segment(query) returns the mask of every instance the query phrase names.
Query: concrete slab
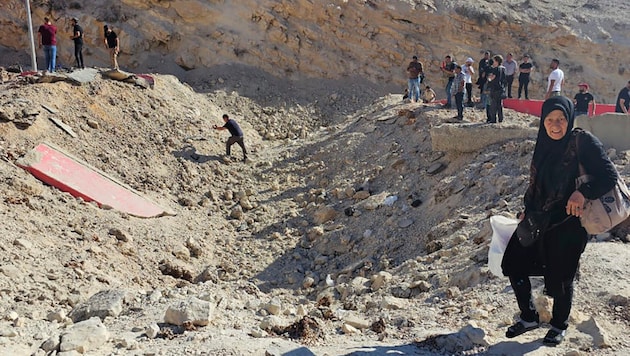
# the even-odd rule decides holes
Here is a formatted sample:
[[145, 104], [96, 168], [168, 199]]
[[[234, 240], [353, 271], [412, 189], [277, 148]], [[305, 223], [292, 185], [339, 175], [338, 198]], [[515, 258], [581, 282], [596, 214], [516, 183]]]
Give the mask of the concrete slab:
[[523, 128], [516, 124], [506, 122], [499, 124], [481, 124], [477, 123], [447, 124], [435, 126], [430, 129], [432, 147], [434, 151], [457, 152], [479, 152], [489, 145], [516, 139], [535, 138], [537, 133], [538, 127]]
[[92, 168], [55, 148], [50, 145], [42, 143], [26, 155], [17, 161], [17, 165], [28, 171], [42, 181], [59, 189], [89, 202], [94, 201], [101, 207], [107, 207], [122, 211], [134, 216], [146, 218], [168, 215], [175, 215], [156, 204], [144, 198], [137, 193]]
[[592, 133], [597, 136], [606, 148], [613, 147], [619, 151], [630, 150], [630, 116], [622, 113], [609, 113], [592, 117], [580, 116], [576, 118], [575, 126], [580, 127]]
[[92, 68], [86, 68], [82, 69], [76, 70], [68, 74], [68, 78], [72, 81], [79, 84], [83, 84], [91, 82], [95, 80], [99, 70]]

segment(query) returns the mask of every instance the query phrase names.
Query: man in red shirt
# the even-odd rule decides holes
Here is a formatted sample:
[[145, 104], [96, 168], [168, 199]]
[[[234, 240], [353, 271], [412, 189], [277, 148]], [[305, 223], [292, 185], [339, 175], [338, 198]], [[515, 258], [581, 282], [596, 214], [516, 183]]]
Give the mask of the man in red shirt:
[[56, 54], [57, 50], [56, 45], [56, 38], [57, 28], [53, 25], [48, 17], [44, 17], [44, 24], [39, 27], [38, 34], [39, 44], [39, 48], [43, 47], [45, 56], [46, 66], [46, 70], [51, 73], [55, 71], [56, 63]]

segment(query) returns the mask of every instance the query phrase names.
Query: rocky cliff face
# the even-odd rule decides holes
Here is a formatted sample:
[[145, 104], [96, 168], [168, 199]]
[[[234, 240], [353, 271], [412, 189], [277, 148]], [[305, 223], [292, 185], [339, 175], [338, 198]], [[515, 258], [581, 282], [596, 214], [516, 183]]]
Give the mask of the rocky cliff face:
[[[288, 1], [276, 0], [254, 1], [199, 1], [123, 0], [113, 5], [105, 1], [32, 1], [34, 27], [38, 27], [45, 15], [52, 15], [60, 30], [59, 56], [62, 64], [73, 64], [69, 17], [77, 16], [86, 33], [86, 64], [104, 66], [109, 63], [102, 41], [103, 24], [113, 25], [121, 39], [121, 66], [131, 70], [164, 72], [180, 75], [192, 69], [211, 68], [218, 65], [236, 63], [267, 72], [281, 78], [318, 78], [337, 79], [361, 77], [383, 85], [385, 91], [405, 85], [404, 68], [413, 54], [418, 54], [427, 67], [429, 83], [440, 89], [443, 85], [438, 66], [445, 54], [452, 54], [459, 62], [470, 56], [478, 60], [485, 49], [502, 54], [513, 51], [518, 59], [524, 51], [531, 54], [537, 67], [532, 84], [535, 98], [543, 95], [550, 58], [560, 58], [566, 75], [566, 94], [572, 96], [579, 81], [588, 81], [599, 102], [612, 102], [627, 79], [625, 59], [629, 54], [623, 11], [629, 7], [623, 1], [555, 1], [551, 3], [536, 0], [492, 2], [436, 1]], [[24, 0], [8, 0], [3, 3], [0, 15], [0, 28], [5, 35], [0, 39], [0, 45], [18, 51], [24, 64], [29, 63], [27, 25]]]

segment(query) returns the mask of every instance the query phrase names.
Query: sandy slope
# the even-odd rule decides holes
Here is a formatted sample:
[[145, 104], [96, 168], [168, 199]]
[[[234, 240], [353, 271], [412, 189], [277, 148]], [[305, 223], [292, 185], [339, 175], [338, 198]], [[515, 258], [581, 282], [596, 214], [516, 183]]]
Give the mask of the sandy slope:
[[[554, 351], [539, 344], [544, 330], [513, 340], [504, 339], [504, 328], [514, 320], [516, 306], [506, 280], [492, 277], [485, 266], [490, 234], [488, 215], [513, 214], [520, 209], [533, 140], [522, 140], [489, 146], [484, 152], [466, 155], [432, 152], [429, 129], [451, 117], [453, 112], [401, 103], [401, 95], [390, 95], [372, 101], [368, 92], [344, 90], [329, 102], [329, 108], [354, 112], [325, 127], [318, 127], [318, 109], [300, 106], [288, 99], [285, 106], [262, 107], [251, 99], [219, 91], [200, 94], [170, 76], [156, 75], [157, 84], [151, 91], [104, 79], [79, 87], [63, 83], [28, 85], [14, 78], [2, 86], [2, 108], [23, 105], [40, 113], [32, 126], [22, 130], [9, 121], [0, 122], [0, 191], [2, 195], [0, 237], [1, 332], [14, 337], [0, 337], [0, 345], [6, 352], [33, 354], [44, 341], [66, 329], [63, 323], [47, 321], [49, 311], [69, 312], [99, 290], [122, 289], [130, 295], [121, 315], [104, 319], [112, 337], [92, 354], [207, 354], [228, 355], [261, 354], [276, 347], [295, 348], [301, 343], [317, 354], [335, 355], [404, 352], [412, 354], [461, 353], [561, 355], [573, 350], [599, 355], [628, 353], [629, 248], [618, 240], [590, 243], [584, 257], [568, 339]], [[11, 163], [42, 141], [50, 141], [178, 213], [174, 216], [145, 220], [86, 204], [43, 184]], [[147, 339], [143, 331], [150, 323], [162, 323], [166, 307], [190, 295], [214, 302], [218, 307], [211, 325], [168, 338]], [[242, 123], [252, 155], [248, 164], [222, 161], [224, 135], [209, 129], [227, 111]], [[319, 326], [312, 336], [289, 341], [260, 330], [261, 322], [287, 326], [300, 319], [300, 309], [316, 319]], [[450, 343], [437, 349], [415, 344], [433, 335], [456, 335], [470, 323], [484, 332], [488, 346]], [[346, 334], [341, 331], [349, 314], [373, 323], [382, 320], [385, 330]], [[51, 123], [40, 104], [53, 105], [61, 119], [79, 134], [74, 140]], [[508, 111], [506, 126], [525, 128], [536, 124], [536, 119]], [[206, 281], [198, 284], [162, 272], [165, 265]], [[465, 114], [471, 129], [484, 120], [481, 112], [472, 110]], [[383, 271], [392, 276], [377, 290], [370, 280]], [[239, 197], [247, 196], [253, 208], [238, 215]], [[626, 172], [627, 152], [619, 152], [615, 160], [621, 172]], [[441, 161], [447, 168], [436, 175], [427, 174], [427, 167]], [[360, 189], [369, 190], [372, 197], [364, 201], [351, 196]], [[267, 304], [281, 304], [281, 314], [270, 315]], [[328, 91], [331, 86], [311, 86], [313, 93]], [[382, 203], [387, 196], [398, 198], [391, 206]], [[600, 347], [599, 334], [605, 335], [607, 348]], [[381, 201], [375, 209], [367, 206], [371, 200]], [[417, 198], [423, 202], [416, 208], [410, 204]], [[334, 212], [335, 217], [327, 221], [321, 217]], [[353, 216], [343, 213], [352, 206]], [[232, 154], [241, 157], [237, 146]], [[408, 120], [409, 109], [416, 117]]]

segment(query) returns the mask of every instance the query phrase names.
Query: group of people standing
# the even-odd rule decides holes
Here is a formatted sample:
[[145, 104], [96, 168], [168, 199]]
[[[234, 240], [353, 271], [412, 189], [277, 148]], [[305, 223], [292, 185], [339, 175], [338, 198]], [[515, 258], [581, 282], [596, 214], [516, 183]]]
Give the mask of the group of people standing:
[[[452, 119], [463, 120], [463, 106], [474, 107], [472, 94], [473, 90], [473, 77], [478, 73], [476, 83], [480, 90], [481, 108], [486, 109], [488, 123], [503, 122], [502, 99], [507, 98], [512, 98], [512, 85], [518, 70], [519, 79], [518, 98], [524, 91], [525, 99], [529, 99], [528, 87], [530, 74], [534, 67], [529, 61], [529, 55], [525, 54], [520, 65], [513, 59], [513, 53], [508, 53], [505, 62], [501, 55], [490, 56], [490, 52], [486, 51], [475, 70], [473, 57], [467, 58], [465, 64], [460, 66], [450, 55], [446, 55], [440, 69], [447, 81], [445, 89], [447, 101], [443, 108], [452, 108], [454, 97], [458, 115]], [[421, 84], [424, 80], [423, 66], [415, 54], [406, 69], [408, 74], [408, 83], [407, 94], [411, 102], [419, 102], [422, 95]], [[430, 101], [435, 100], [435, 92], [431, 89], [429, 94], [434, 94]], [[429, 89], [428, 85], [425, 89]]]
[[[56, 61], [57, 55], [57, 39], [56, 35], [58, 30], [49, 17], [44, 17], [44, 23], [38, 28], [38, 40], [39, 48], [43, 48], [46, 65], [46, 71], [50, 73], [54, 73], [57, 65]], [[76, 68], [84, 69], [85, 67], [83, 56], [84, 34], [83, 28], [79, 24], [78, 18], [74, 17], [71, 19], [72, 31], [70, 38], [74, 43], [74, 54], [76, 62]], [[119, 69], [117, 61], [120, 45], [118, 36], [109, 25], [104, 25], [104, 45], [109, 49], [111, 62], [114, 69]]]
[[[472, 97], [473, 85], [473, 77], [477, 74], [476, 84], [480, 91], [480, 102], [478, 107], [486, 110], [486, 123], [495, 123], [504, 121], [503, 108], [503, 99], [513, 98], [513, 83], [518, 72], [518, 85], [517, 98], [529, 100], [529, 90], [530, 76], [534, 69], [529, 54], [524, 54], [520, 65], [514, 58], [513, 53], [508, 53], [505, 59], [500, 55], [491, 56], [490, 52], [486, 51], [475, 69], [473, 57], [467, 58], [464, 65], [457, 64], [450, 55], [446, 55], [440, 69], [446, 79], [445, 93], [446, 101], [443, 108], [453, 108], [453, 97], [458, 114], [451, 119], [458, 121], [463, 120], [464, 107], [475, 107]], [[418, 102], [423, 94], [419, 86], [424, 80], [423, 64], [414, 55], [407, 68], [408, 78], [408, 95], [412, 102]], [[555, 58], [550, 61], [550, 73], [547, 79], [547, 88], [544, 99], [562, 95], [565, 75], [560, 66], [560, 60]], [[593, 96], [589, 91], [588, 83], [578, 83], [579, 91], [573, 98], [576, 115], [595, 115], [596, 104]], [[616, 102], [616, 112], [623, 113], [628, 113], [630, 104], [630, 81], [627, 86], [621, 90]], [[432, 89], [433, 97], [431, 101], [435, 100], [435, 94]]]

